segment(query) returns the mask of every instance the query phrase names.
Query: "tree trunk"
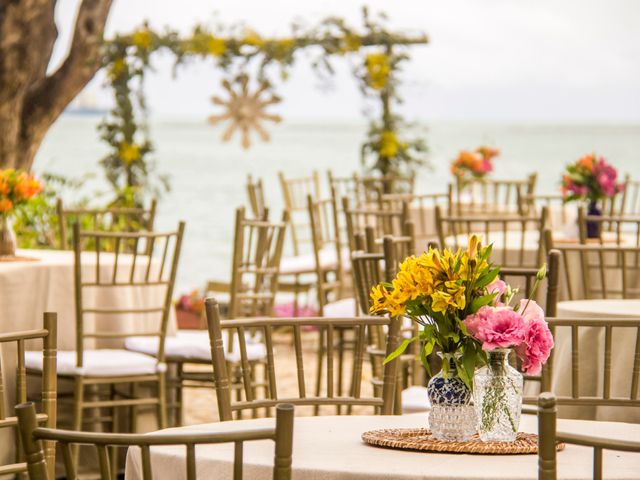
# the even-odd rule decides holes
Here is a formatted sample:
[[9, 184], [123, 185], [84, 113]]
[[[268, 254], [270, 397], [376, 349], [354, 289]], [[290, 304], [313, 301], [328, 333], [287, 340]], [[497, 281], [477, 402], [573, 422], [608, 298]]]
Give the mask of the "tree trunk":
[[47, 71], [58, 32], [54, 20], [55, 0], [0, 0], [0, 168], [13, 168], [30, 169], [37, 151], [48, 129], [73, 99], [86, 85], [100, 68], [100, 47], [105, 26], [112, 0], [83, 0], [78, 9], [73, 38], [67, 57], [57, 70], [47, 75]]

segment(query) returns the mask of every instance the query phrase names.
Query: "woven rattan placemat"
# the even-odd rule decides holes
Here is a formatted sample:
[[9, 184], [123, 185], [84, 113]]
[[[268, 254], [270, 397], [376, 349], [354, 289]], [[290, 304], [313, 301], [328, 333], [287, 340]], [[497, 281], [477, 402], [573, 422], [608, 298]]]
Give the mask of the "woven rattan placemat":
[[[518, 433], [515, 442], [482, 442], [476, 434], [469, 442], [448, 442], [437, 440], [432, 436], [429, 429], [386, 429], [369, 431], [362, 434], [362, 440], [366, 443], [375, 446], [396, 449], [435, 452], [503, 455], [518, 454], [538, 454], [538, 438], [537, 434]], [[563, 450], [565, 446], [563, 443], [557, 443], [557, 451]]]
[[39, 261], [40, 259], [32, 257], [21, 256], [7, 255], [0, 255], [0, 263], [15, 262], [24, 262], [31, 261], [29, 262]]

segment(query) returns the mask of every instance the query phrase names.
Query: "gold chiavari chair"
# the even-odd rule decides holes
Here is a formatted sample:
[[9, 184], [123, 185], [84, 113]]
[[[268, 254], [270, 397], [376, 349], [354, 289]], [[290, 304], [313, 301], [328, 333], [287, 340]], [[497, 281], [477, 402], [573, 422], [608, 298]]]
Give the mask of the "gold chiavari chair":
[[248, 174], [246, 186], [248, 201], [253, 217], [257, 219], [265, 219], [268, 212], [267, 210], [262, 179], [254, 180], [252, 176]]
[[[15, 462], [0, 466], [0, 477], [7, 475], [17, 475], [27, 471], [27, 465], [24, 459], [24, 452], [21, 447], [18, 432], [18, 416], [7, 416], [6, 405], [27, 402], [27, 380], [25, 356], [28, 342], [40, 339], [43, 345], [42, 351], [33, 351], [32, 355], [38, 354], [43, 373], [41, 393], [42, 413], [36, 415], [34, 406], [33, 411], [33, 424], [43, 423], [48, 427], [56, 427], [56, 406], [57, 392], [56, 369], [57, 334], [57, 314], [50, 312], [45, 312], [43, 316], [43, 329], [6, 333], [0, 333], [0, 345], [1, 349], [15, 349], [17, 354], [15, 385], [16, 383], [15, 399], [9, 400], [9, 392], [4, 390], [3, 372], [9, 365], [2, 365], [2, 351], [0, 350], [0, 431], [7, 433], [5, 429], [11, 429], [15, 440]], [[42, 469], [53, 475], [55, 464], [55, 446], [50, 442], [45, 442], [44, 449], [42, 453]], [[8, 443], [9, 434], [4, 436], [0, 450], [1, 455], [9, 454], [11, 448]]]
[[444, 216], [439, 206], [436, 206], [436, 222], [440, 246], [444, 248], [464, 248], [470, 235], [474, 234], [482, 236], [484, 244], [494, 243], [492, 257], [493, 261], [503, 267], [538, 267], [544, 262], [544, 230], [548, 216], [548, 211], [544, 206], [539, 217], [512, 215], [497, 216], [492, 215]]
[[[164, 342], [168, 326], [172, 297], [185, 223], [180, 222], [176, 231], [164, 232], [105, 232], [81, 231], [78, 223], [74, 224], [74, 263], [76, 319], [76, 350], [58, 352], [58, 377], [73, 383], [73, 430], [82, 430], [86, 423], [110, 423], [113, 430], [118, 428], [121, 408], [130, 409], [132, 429], [137, 429], [137, 416], [140, 407], [155, 407], [158, 424], [162, 429], [166, 424], [166, 370]], [[124, 349], [125, 339], [133, 335], [155, 338], [155, 357]], [[26, 355], [26, 367], [31, 374], [42, 373], [42, 363], [37, 355]], [[85, 412], [103, 408], [111, 411], [111, 417], [89, 417]], [[139, 390], [142, 384], [151, 387], [153, 394], [144, 397]], [[145, 306], [132, 305], [133, 298], [145, 298]], [[87, 252], [83, 246], [90, 242], [95, 249]], [[113, 245], [113, 251], [104, 252], [103, 245]]]
[[540, 215], [542, 208], [546, 207], [549, 213], [548, 222], [548, 227], [554, 230], [562, 230], [565, 226], [574, 221], [575, 217], [573, 211], [565, 202], [562, 194], [531, 194], [523, 193], [524, 189], [520, 188], [518, 191], [517, 210], [520, 215], [531, 216], [536, 216]]
[[153, 231], [156, 213], [157, 201], [153, 199], [149, 208], [107, 208], [103, 209], [65, 208], [62, 199], [58, 199], [56, 205], [60, 235], [60, 248], [67, 251], [72, 244], [72, 228], [74, 223], [80, 223], [83, 230], [94, 231], [124, 231], [128, 232], [137, 231]]
[[390, 174], [379, 176], [367, 176], [355, 175], [356, 180], [361, 197], [372, 203], [379, 203], [380, 199], [383, 194], [389, 194], [402, 193], [413, 194], [415, 189], [415, 182], [416, 176], [415, 172], [411, 172], [409, 175], [405, 176], [394, 174]]
[[380, 239], [385, 235], [399, 236], [403, 235], [408, 216], [406, 203], [403, 204], [402, 210], [382, 210], [378, 207], [356, 208], [350, 206], [350, 201], [345, 196], [342, 200], [343, 211], [346, 219], [347, 235], [349, 242], [349, 248], [350, 252], [354, 252], [356, 248], [355, 242], [356, 234], [364, 232], [366, 227], [371, 227], [373, 235], [376, 239]]
[[517, 213], [519, 192], [523, 195], [530, 195], [534, 193], [537, 180], [537, 173], [532, 173], [524, 180], [508, 180], [486, 179], [471, 181], [465, 181], [457, 177], [455, 184], [450, 186], [450, 199], [449, 212], [453, 215], [466, 215], [496, 213]]
[[[221, 320], [216, 299], [210, 298], [205, 301], [213, 362], [213, 369], [219, 414], [222, 421], [232, 420], [234, 411], [238, 414], [246, 410], [268, 409], [281, 402], [310, 407], [321, 406], [345, 407], [368, 406], [379, 409], [384, 414], [392, 414], [396, 372], [396, 361], [388, 362], [385, 366], [382, 397], [361, 396], [363, 364], [367, 346], [366, 335], [367, 328], [379, 325], [387, 325], [389, 329], [387, 347], [388, 354], [395, 350], [399, 343], [399, 320], [394, 318], [370, 317], [333, 318], [319, 317], [289, 318], [262, 318]], [[275, 360], [284, 361], [281, 354], [275, 357], [273, 329], [286, 326], [293, 330], [298, 393], [290, 398], [280, 398], [277, 385], [280, 370]], [[320, 336], [325, 342], [327, 372], [324, 395], [309, 395], [305, 381], [309, 370], [303, 351], [303, 332], [310, 328], [325, 332]], [[355, 338], [353, 365], [349, 392], [344, 395], [336, 395], [334, 372], [334, 336], [336, 328], [349, 327], [356, 331]], [[245, 333], [251, 330], [261, 331], [267, 348], [266, 377], [266, 389], [259, 389], [264, 394], [260, 396], [252, 383], [252, 366], [249, 361]], [[233, 399], [231, 390], [232, 380], [225, 361], [223, 335], [230, 335], [238, 339], [239, 343], [242, 385], [239, 398]]]
[[561, 252], [561, 290], [569, 300], [594, 299], [629, 299], [640, 298], [640, 247], [631, 247], [602, 244], [564, 244], [554, 242], [552, 232], [546, 229], [545, 234], [545, 243], [548, 250], [555, 249]]
[[[640, 316], [635, 318], [546, 318], [553, 336], [558, 340], [558, 335], [566, 335], [570, 348], [560, 351], [556, 347], [542, 370], [542, 391], [552, 391], [556, 396], [558, 405], [582, 408], [609, 407], [627, 408], [640, 407], [640, 358], [637, 354], [640, 350]], [[614, 356], [613, 351], [622, 339], [626, 342], [632, 342], [634, 346], [627, 349], [628, 355], [618, 354]], [[597, 361], [597, 352], [602, 349], [604, 362]]]
[[[581, 244], [592, 243], [597, 243], [601, 245], [633, 246], [640, 247], [640, 215], [636, 216], [626, 215], [619, 216], [605, 215], [588, 215], [584, 207], [578, 208], [578, 221], [579, 239]], [[599, 234], [597, 238], [589, 238], [588, 233], [590, 223], [595, 231]]]
[[297, 256], [303, 252], [303, 243], [310, 243], [310, 237], [304, 233], [308, 231], [308, 215], [307, 196], [310, 195], [315, 199], [321, 198], [320, 178], [317, 171], [313, 171], [310, 176], [304, 177], [291, 178], [287, 179], [282, 171], [278, 173], [282, 191], [285, 208], [289, 214], [290, 230], [294, 255]]
[[[271, 316], [278, 287], [278, 277], [288, 217], [288, 212], [284, 212], [281, 222], [274, 223], [259, 219], [247, 219], [244, 206], [236, 209], [233, 253], [232, 255], [229, 310], [229, 318], [263, 316]], [[164, 350], [167, 363], [175, 369], [175, 376], [170, 382], [174, 396], [175, 423], [181, 424], [183, 417], [183, 393], [185, 388], [211, 388], [211, 374], [198, 369], [188, 368], [189, 365], [211, 364], [208, 332], [204, 330], [198, 331], [178, 331], [176, 335], [166, 337]], [[152, 355], [157, 351], [157, 340], [149, 337], [129, 337], [126, 342], [126, 347], [130, 350]], [[249, 356], [251, 362], [259, 362], [265, 360], [265, 348], [262, 340], [250, 335]], [[239, 356], [237, 342], [225, 343], [227, 359], [232, 370], [238, 367]]]
[[415, 228], [416, 241], [421, 245], [425, 245], [429, 242], [437, 239], [437, 235], [435, 219], [435, 210], [436, 204], [446, 208], [449, 203], [449, 193], [436, 193], [432, 194], [383, 194], [381, 198], [382, 206], [382, 210], [401, 210], [408, 207], [407, 219], [413, 221]]
[[622, 440], [606, 439], [601, 436], [580, 435], [569, 433], [561, 433], [556, 431], [557, 400], [552, 393], [544, 392], [538, 397], [538, 430], [539, 434], [538, 463], [538, 480], [557, 480], [556, 449], [556, 444], [560, 442], [593, 448], [593, 480], [603, 480], [603, 450], [610, 450], [621, 452], [631, 452], [640, 453], [640, 442], [632, 439]]
[[129, 452], [135, 459], [139, 454], [143, 480], [150, 480], [154, 478], [153, 472], [158, 470], [153, 466], [154, 448], [174, 446], [184, 446], [186, 450], [186, 480], [196, 480], [196, 446], [229, 443], [235, 444], [233, 468], [235, 480], [243, 480], [243, 446], [245, 442], [270, 440], [274, 442], [274, 465], [272, 479], [277, 480], [291, 480], [291, 474], [294, 419], [294, 406], [286, 404], [276, 404], [275, 428], [269, 427], [239, 430], [221, 433], [173, 433], [133, 434], [92, 433], [37, 427], [37, 419], [33, 403], [24, 403], [16, 407], [22, 441], [27, 456], [29, 477], [32, 480], [54, 480], [54, 476], [47, 468], [41, 443], [51, 444], [55, 442], [60, 446], [63, 456], [67, 479], [74, 480], [78, 478], [78, 473], [72, 460], [72, 448], [80, 445], [93, 447], [97, 453], [101, 480], [112, 480], [114, 476], [109, 450], [116, 448], [138, 447], [138, 450]]
[[621, 195], [621, 203], [622, 207], [620, 213], [622, 215], [640, 215], [640, 180], [631, 180], [630, 176], [626, 175], [624, 184], [625, 188]]

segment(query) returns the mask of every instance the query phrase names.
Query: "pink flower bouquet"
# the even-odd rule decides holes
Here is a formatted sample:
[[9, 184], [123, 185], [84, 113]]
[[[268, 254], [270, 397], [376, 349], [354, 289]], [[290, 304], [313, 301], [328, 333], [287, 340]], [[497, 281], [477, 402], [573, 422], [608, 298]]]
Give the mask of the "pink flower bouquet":
[[612, 197], [624, 190], [624, 184], [617, 182], [618, 174], [615, 168], [608, 163], [602, 156], [598, 157], [594, 154], [589, 154], [584, 156], [574, 163], [567, 166], [565, 173], [562, 180], [562, 192], [566, 202], [578, 200], [588, 200], [595, 203], [599, 200]]

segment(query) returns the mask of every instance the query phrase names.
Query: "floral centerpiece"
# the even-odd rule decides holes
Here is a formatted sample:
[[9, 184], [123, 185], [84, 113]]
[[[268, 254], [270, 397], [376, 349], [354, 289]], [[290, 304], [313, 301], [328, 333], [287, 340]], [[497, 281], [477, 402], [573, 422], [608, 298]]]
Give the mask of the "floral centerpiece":
[[486, 146], [482, 146], [472, 151], [461, 151], [458, 156], [451, 164], [451, 173], [463, 182], [467, 182], [473, 179], [482, 179], [488, 174], [493, 171], [493, 158], [499, 155], [499, 150]]
[[26, 172], [13, 169], [7, 169], [5, 170], [0, 170], [0, 256], [10, 256], [15, 255], [16, 243], [15, 235], [10, 223], [15, 210], [23, 206], [42, 191], [42, 184], [33, 176]]
[[[588, 202], [588, 215], [601, 215], [602, 211], [598, 203], [605, 199], [613, 197], [624, 190], [624, 184], [617, 182], [618, 175], [617, 170], [607, 162], [604, 158], [593, 153], [582, 157], [574, 163], [567, 166], [562, 179], [562, 191], [565, 202], [577, 201]], [[598, 223], [591, 222], [587, 227], [587, 236], [591, 238], [599, 238]]]
[[[509, 410], [508, 421], [513, 439], [517, 430], [520, 410], [514, 411], [508, 403], [513, 397], [504, 384], [490, 395], [485, 393], [481, 398], [476, 397], [476, 415], [469, 416], [474, 377], [483, 370], [476, 369], [492, 364], [490, 353], [498, 350], [507, 356], [507, 349], [514, 348], [526, 372], [536, 373], [548, 357], [554, 343], [540, 308], [533, 300], [524, 300], [514, 307], [508, 305], [516, 292], [499, 279], [500, 268], [490, 263], [491, 245], [482, 247], [477, 236], [471, 236], [466, 250], [431, 249], [419, 256], [411, 256], [403, 261], [396, 277], [390, 285], [385, 283], [374, 286], [371, 293], [371, 314], [409, 317], [421, 326], [418, 335], [405, 340], [385, 361], [390, 360], [402, 354], [410, 344], [416, 341], [421, 342], [420, 358], [427, 372], [432, 375], [427, 358], [436, 348], [443, 359], [441, 372], [431, 377], [427, 389], [431, 406], [429, 422], [433, 435], [442, 440], [466, 440], [475, 432], [477, 417], [480, 431], [502, 429], [504, 409]], [[522, 390], [522, 376], [516, 372], [520, 377], [513, 386], [517, 402], [521, 402]], [[542, 268], [533, 291], [546, 272]], [[505, 371], [494, 367], [489, 373], [497, 374]]]

